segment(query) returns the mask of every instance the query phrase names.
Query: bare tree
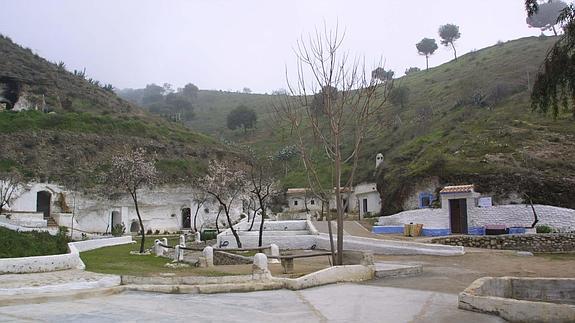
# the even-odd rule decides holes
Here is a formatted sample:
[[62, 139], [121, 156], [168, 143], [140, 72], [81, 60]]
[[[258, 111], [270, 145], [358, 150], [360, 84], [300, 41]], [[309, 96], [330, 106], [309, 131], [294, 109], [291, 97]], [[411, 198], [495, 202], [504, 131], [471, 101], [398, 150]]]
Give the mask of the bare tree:
[[239, 236], [233, 225], [230, 214], [233, 203], [239, 199], [245, 193], [246, 175], [244, 171], [235, 167], [229, 162], [224, 161], [220, 162], [215, 160], [210, 162], [208, 169], [208, 174], [203, 178], [202, 185], [205, 191], [218, 201], [225, 215], [226, 215], [227, 223], [236, 241], [238, 247], [241, 248], [242, 246]]
[[[207, 201], [208, 203], [209, 197], [210, 197], [208, 193], [203, 190], [199, 190], [195, 192], [194, 191], [193, 201], [196, 205], [196, 207], [193, 219], [193, 228], [197, 233], [197, 220], [198, 214], [202, 206], [206, 204]], [[201, 186], [201, 184], [196, 182], [194, 186], [195, 187]]]
[[148, 155], [143, 148], [139, 148], [132, 150], [126, 148], [124, 152], [112, 157], [112, 166], [108, 178], [108, 182], [113, 186], [130, 194], [133, 200], [140, 226], [141, 238], [140, 253], [144, 253], [145, 232], [143, 223], [139, 208], [138, 199], [138, 190], [145, 186], [153, 186], [157, 180], [157, 172], [153, 161], [147, 159]]
[[22, 186], [22, 179], [19, 173], [13, 171], [9, 171], [11, 172], [0, 173], [0, 214], [6, 205], [9, 207], [12, 202], [17, 196]]
[[[249, 183], [250, 181], [250, 193], [254, 196], [257, 201], [257, 209], [260, 210], [261, 216], [261, 220], [259, 230], [258, 246], [262, 246], [264, 222], [267, 214], [268, 205], [272, 197], [277, 191], [276, 182], [272, 174], [272, 167], [271, 160], [267, 159], [264, 160], [253, 158], [250, 162]], [[255, 220], [256, 212], [254, 212], [254, 222]]]
[[[307, 174], [309, 186], [316, 196], [325, 204], [334, 190], [337, 215], [337, 259], [333, 259], [335, 264], [343, 264], [343, 229], [344, 211], [349, 201], [349, 196], [353, 182], [363, 141], [373, 132], [377, 123], [372, 120], [381, 112], [387, 97], [388, 90], [393, 86], [393, 82], [383, 82], [377, 78], [371, 78], [365, 67], [365, 62], [360, 58], [352, 58], [342, 50], [343, 36], [336, 27], [333, 32], [324, 27], [323, 33], [317, 31], [306, 40], [299, 41], [296, 50], [298, 73], [295, 83], [288, 80], [289, 95], [275, 107], [277, 119], [289, 125], [296, 136], [301, 158]], [[314, 155], [314, 148], [318, 148], [330, 162], [333, 176], [329, 187], [322, 181], [318, 172], [318, 163]], [[323, 88], [337, 88], [337, 95], [325, 95], [323, 102], [323, 114], [313, 113], [311, 102], [312, 94]], [[344, 168], [347, 174], [344, 179]]]

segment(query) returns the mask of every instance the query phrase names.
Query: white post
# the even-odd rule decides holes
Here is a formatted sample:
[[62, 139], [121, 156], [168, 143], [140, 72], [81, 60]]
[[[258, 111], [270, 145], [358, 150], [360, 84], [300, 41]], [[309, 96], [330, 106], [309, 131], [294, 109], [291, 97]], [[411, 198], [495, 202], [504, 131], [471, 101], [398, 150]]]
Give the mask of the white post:
[[268, 260], [268, 263], [280, 263], [280, 260], [276, 258], [271, 258], [274, 257], [279, 257], [280, 255], [279, 247], [275, 244], [271, 244], [270, 247], [271, 254], [269, 255], [273, 256]]
[[179, 248], [182, 246], [178, 245], [176, 246], [175, 247], [175, 257], [174, 257], [177, 262], [183, 261], [184, 259], [183, 254], [183, 250]]
[[195, 232], [195, 242], [201, 242], [201, 237], [200, 232]]
[[262, 253], [257, 253], [254, 257], [254, 259], [252, 269], [252, 274], [255, 275], [260, 276], [257, 278], [263, 278], [263, 277], [259, 275], [264, 275], [269, 274], [268, 265], [268, 260], [266, 255]]
[[202, 252], [206, 260], [206, 266], [208, 267], [212, 267], [214, 266], [213, 257], [213, 248], [210, 246], [208, 246], [204, 248]]
[[184, 247], [186, 247], [186, 240], [185, 235], [180, 235], [180, 237], [179, 244]]
[[[166, 238], [164, 238], [161, 240], [163, 245], [166, 246], [168, 246], [168, 239]], [[164, 247], [163, 251], [165, 254], [168, 250], [169, 249]]]
[[161, 246], [161, 240], [157, 239], [156, 239], [154, 243], [154, 252], [156, 256], [163, 256], [164, 252], [164, 247]]

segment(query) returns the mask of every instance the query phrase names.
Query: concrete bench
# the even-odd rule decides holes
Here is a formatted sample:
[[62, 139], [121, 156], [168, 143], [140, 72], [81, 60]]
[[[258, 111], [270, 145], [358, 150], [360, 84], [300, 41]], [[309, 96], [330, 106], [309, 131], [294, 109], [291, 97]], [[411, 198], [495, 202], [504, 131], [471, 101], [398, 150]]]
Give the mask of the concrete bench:
[[317, 252], [313, 253], [310, 253], [290, 255], [271, 256], [267, 258], [274, 259], [280, 259], [284, 274], [289, 274], [293, 273], [294, 263], [294, 259], [301, 258], [315, 257], [322, 256], [331, 256], [331, 252]]

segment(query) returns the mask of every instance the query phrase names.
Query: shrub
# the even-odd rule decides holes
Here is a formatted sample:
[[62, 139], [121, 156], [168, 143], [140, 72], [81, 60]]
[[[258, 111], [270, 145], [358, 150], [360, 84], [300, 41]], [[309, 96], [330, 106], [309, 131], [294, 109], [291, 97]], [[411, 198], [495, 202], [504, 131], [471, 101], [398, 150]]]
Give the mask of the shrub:
[[26, 232], [22, 232], [14, 231], [0, 227], [0, 251], [0, 258], [22, 257], [61, 254], [68, 253], [67, 244], [69, 241], [67, 235], [67, 230], [60, 229], [57, 235], [52, 236], [47, 232], [40, 232], [36, 231]]
[[553, 231], [553, 230], [550, 226], [546, 225], [539, 225], [537, 226], [536, 227], [536, 232], [539, 233], [552, 233]]
[[146, 232], [147, 235], [151, 235], [153, 233], [152, 229], [148, 229]]
[[124, 235], [124, 234], [126, 230], [125, 225], [122, 223], [118, 224], [117, 224], [113, 227], [111, 232], [114, 237], [118, 237]]
[[217, 238], [217, 232], [214, 230], [204, 230], [200, 232], [200, 237], [202, 241], [211, 240], [213, 240]]
[[160, 230], [158, 229], [157, 228], [154, 232], [155, 235], [159, 235], [160, 234]]

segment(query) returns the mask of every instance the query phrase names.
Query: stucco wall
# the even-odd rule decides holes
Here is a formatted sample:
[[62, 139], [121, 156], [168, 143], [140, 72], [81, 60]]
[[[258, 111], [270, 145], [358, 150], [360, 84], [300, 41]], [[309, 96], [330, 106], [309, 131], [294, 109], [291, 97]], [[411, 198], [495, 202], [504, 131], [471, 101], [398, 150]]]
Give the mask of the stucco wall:
[[[504, 224], [509, 227], [523, 227], [530, 226], [534, 220], [532, 210], [529, 205], [522, 204], [514, 205], [495, 206], [486, 208], [468, 207], [468, 227], [479, 227], [492, 224]], [[421, 209], [401, 212], [390, 216], [383, 216], [379, 218], [377, 225], [391, 226], [412, 223], [419, 223], [424, 224], [424, 228], [449, 228], [449, 215], [448, 210], [444, 209]], [[575, 230], [575, 210], [545, 205], [534, 205], [539, 219], [538, 225], [545, 224], [561, 230]]]
[[[192, 201], [197, 192], [189, 186], [167, 186], [163, 187], [156, 187], [152, 190], [142, 189], [139, 193], [139, 205], [145, 229], [174, 232], [182, 229], [182, 208], [190, 208], [193, 220], [197, 204]], [[133, 202], [129, 196], [125, 195], [120, 196], [118, 200], [113, 200], [92, 194], [88, 195], [77, 193], [75, 197], [75, 205], [74, 228], [87, 232], [110, 232], [112, 227], [112, 212], [116, 211], [121, 215], [121, 221], [129, 232], [132, 223], [137, 221], [137, 216]], [[36, 212], [37, 192], [42, 191], [48, 191], [52, 193], [51, 213], [59, 225], [71, 226], [71, 215], [66, 213], [60, 214], [63, 210], [58, 205], [59, 194], [62, 193], [70, 210], [74, 208], [74, 193], [54, 184], [44, 183], [31, 183], [17, 193], [17, 197], [12, 204], [11, 211]], [[207, 203], [199, 208], [197, 220], [198, 229], [206, 225], [213, 225], [218, 212], [218, 204]], [[242, 205], [240, 200], [231, 207], [231, 217], [233, 221], [237, 220], [242, 210]], [[221, 222], [225, 217], [220, 217]]]

